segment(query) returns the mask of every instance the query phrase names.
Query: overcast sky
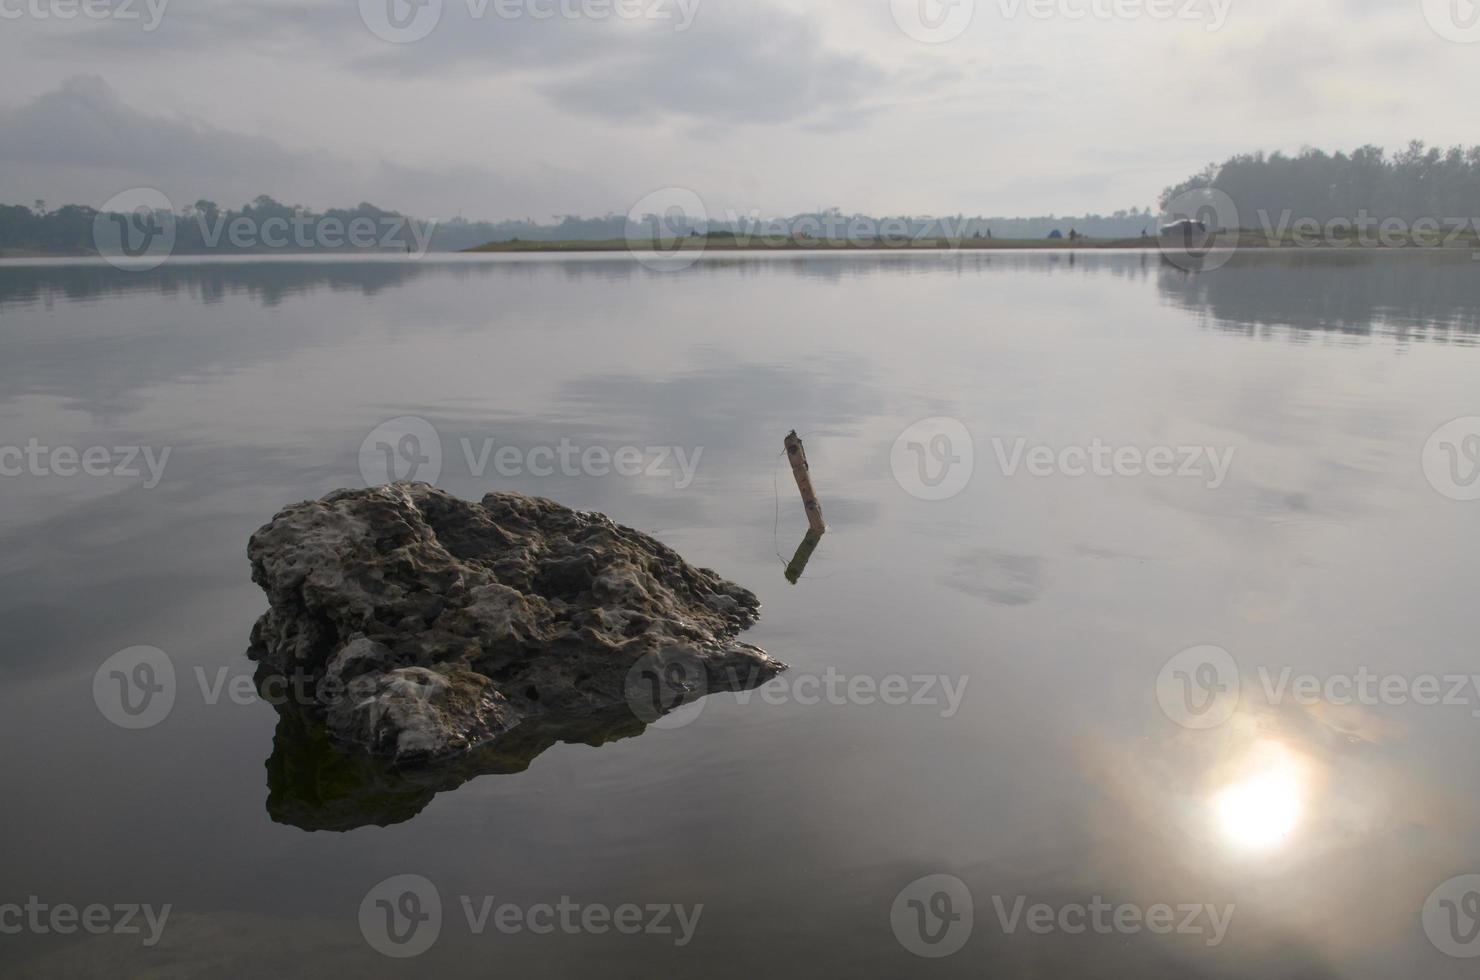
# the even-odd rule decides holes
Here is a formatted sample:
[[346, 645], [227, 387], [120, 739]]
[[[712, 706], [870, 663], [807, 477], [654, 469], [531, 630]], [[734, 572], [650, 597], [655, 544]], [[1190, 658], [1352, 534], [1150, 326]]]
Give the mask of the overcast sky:
[[91, 17], [72, 0], [0, 0], [0, 201], [100, 204], [127, 187], [156, 186], [180, 205], [204, 196], [234, 207], [260, 193], [315, 207], [370, 202], [427, 217], [501, 218], [622, 212], [659, 187], [691, 187], [709, 206], [781, 214], [827, 206], [877, 213], [1060, 214], [1154, 205], [1158, 191], [1212, 161], [1240, 151], [1407, 143], [1480, 143], [1480, 37], [1464, 18], [1480, 12], [1469, 0], [978, 0], [673, 0], [377, 0], [166, 0], [89, 0]]

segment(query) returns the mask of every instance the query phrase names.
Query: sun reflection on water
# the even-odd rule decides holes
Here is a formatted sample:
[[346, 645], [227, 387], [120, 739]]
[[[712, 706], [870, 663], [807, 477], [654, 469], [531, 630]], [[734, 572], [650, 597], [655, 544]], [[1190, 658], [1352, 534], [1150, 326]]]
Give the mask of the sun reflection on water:
[[1227, 843], [1238, 850], [1256, 852], [1269, 851], [1286, 844], [1299, 827], [1306, 803], [1308, 775], [1301, 763], [1279, 742], [1263, 741], [1256, 744], [1246, 757], [1236, 765], [1231, 779], [1211, 796], [1210, 806], [1214, 823]]

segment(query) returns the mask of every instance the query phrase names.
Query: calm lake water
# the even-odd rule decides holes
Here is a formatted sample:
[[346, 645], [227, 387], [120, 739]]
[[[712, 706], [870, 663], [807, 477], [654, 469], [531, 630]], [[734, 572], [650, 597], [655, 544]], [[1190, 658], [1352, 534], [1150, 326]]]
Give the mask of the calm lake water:
[[[0, 609], [5, 627], [0, 725], [6, 739], [0, 904], [109, 905], [172, 906], [161, 935], [58, 933], [47, 918], [0, 938], [0, 973], [16, 976], [789, 976], [1472, 977], [1480, 893], [1463, 875], [1480, 873], [1476, 579], [1480, 494], [1480, 424], [1441, 425], [1480, 414], [1480, 266], [1468, 255], [1242, 254], [1226, 267], [1193, 275], [1142, 253], [714, 256], [667, 274], [615, 257], [177, 262], [146, 273], [72, 262], [0, 265], [0, 445], [107, 449], [106, 475], [69, 475], [65, 453], [0, 476]], [[722, 693], [646, 732], [600, 746], [555, 744], [518, 772], [465, 773], [445, 785], [364, 787], [309, 767], [271, 705], [244, 696], [249, 629], [267, 606], [245, 559], [248, 536], [285, 505], [365, 482], [361, 445], [382, 423], [410, 415], [434, 428], [442, 488], [472, 500], [495, 488], [537, 493], [644, 530], [761, 596], [764, 619], [746, 637], [793, 667], [750, 699]], [[113, 724], [94, 696], [95, 673], [116, 652], [144, 645], [167, 653], [178, 681], [168, 716], [135, 731]], [[791, 428], [803, 435], [830, 529], [795, 585], [784, 576], [806, 524], [780, 445]], [[366, 938], [386, 910], [441, 932], [417, 958], [386, 957]], [[375, 904], [381, 882], [400, 874], [424, 877], [442, 904]], [[703, 907], [688, 935], [648, 906]], [[640, 474], [609, 472], [600, 453], [640, 450]], [[642, 907], [637, 935], [602, 927], [624, 904]], [[156, 485], [146, 465], [113, 452], [134, 445], [165, 464]], [[573, 926], [539, 911], [565, 901]], [[586, 462], [561, 466], [562, 440]]]

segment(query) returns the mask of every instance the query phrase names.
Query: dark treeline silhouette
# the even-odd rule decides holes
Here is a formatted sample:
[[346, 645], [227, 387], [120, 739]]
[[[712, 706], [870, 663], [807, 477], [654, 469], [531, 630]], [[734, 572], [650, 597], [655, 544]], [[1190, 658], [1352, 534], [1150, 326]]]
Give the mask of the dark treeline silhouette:
[[[1109, 215], [1016, 218], [899, 216], [891, 219], [844, 213], [836, 209], [777, 218], [727, 214], [704, 220], [650, 215], [634, 220], [617, 213], [595, 218], [564, 214], [545, 224], [529, 219], [497, 222], [411, 218], [364, 202], [353, 208], [317, 212], [263, 195], [238, 209], [226, 209], [204, 199], [173, 214], [174, 254], [253, 253], [280, 251], [400, 250], [421, 244], [406, 222], [429, 234], [429, 251], [458, 251], [493, 242], [526, 241], [615, 241], [676, 234], [727, 232], [752, 235], [787, 234], [796, 229], [833, 229], [826, 233], [844, 238], [902, 228], [910, 238], [949, 237], [1045, 238], [1051, 231], [1073, 228], [1092, 238], [1124, 238], [1138, 236], [1156, 223], [1150, 209], [1124, 209]], [[100, 225], [109, 242], [98, 242], [98, 209], [74, 204], [48, 210], [42, 200], [32, 206], [0, 205], [0, 252], [90, 254], [110, 245], [119, 232], [108, 219]], [[356, 222], [373, 231], [373, 244], [354, 245], [347, 241], [347, 230]], [[231, 230], [239, 224], [244, 230], [238, 238]], [[263, 233], [275, 221], [273, 236]], [[130, 216], [104, 215], [121, 221]]]
[[[365, 241], [373, 238], [378, 249], [388, 230], [396, 226], [402, 215], [364, 203], [350, 209], [333, 209], [318, 213], [262, 195], [240, 209], [221, 209], [215, 202], [203, 199], [173, 215], [176, 253], [195, 254], [220, 251], [229, 253], [330, 248], [321, 241], [326, 222], [333, 222], [340, 239], [346, 239], [352, 223], [359, 221]], [[48, 211], [42, 200], [33, 207], [0, 204], [0, 250], [19, 250], [70, 254], [98, 252], [98, 209], [72, 204]], [[286, 244], [277, 247], [263, 241], [263, 231], [273, 219], [287, 223]], [[412, 238], [404, 232], [396, 240], [398, 250]], [[294, 221], [307, 231], [291, 232]], [[101, 227], [105, 232], [113, 230], [106, 220]], [[299, 239], [311, 242], [306, 249]], [[268, 238], [279, 234], [272, 228]], [[354, 248], [346, 242], [341, 248]]]
[[1400, 151], [1389, 155], [1380, 147], [1368, 145], [1348, 153], [1306, 149], [1296, 155], [1254, 153], [1235, 156], [1221, 164], [1213, 164], [1182, 183], [1166, 189], [1161, 198], [1162, 209], [1187, 192], [1213, 187], [1233, 198], [1242, 228], [1259, 228], [1261, 214], [1274, 221], [1285, 212], [1323, 222], [1341, 218], [1356, 219], [1365, 215], [1375, 221], [1391, 218], [1412, 222], [1424, 218], [1457, 221], [1480, 216], [1480, 146], [1440, 149], [1416, 140]]

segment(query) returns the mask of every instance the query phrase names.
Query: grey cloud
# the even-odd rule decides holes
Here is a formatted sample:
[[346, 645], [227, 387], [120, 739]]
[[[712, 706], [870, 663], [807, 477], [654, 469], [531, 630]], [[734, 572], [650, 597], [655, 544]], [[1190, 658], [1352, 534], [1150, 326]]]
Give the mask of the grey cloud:
[[190, 6], [178, 2], [155, 33], [119, 32], [106, 23], [49, 40], [49, 44], [79, 46], [99, 56], [157, 57], [163, 49], [185, 58], [193, 51], [253, 49], [296, 57], [317, 57], [371, 75], [478, 77], [520, 75], [562, 109], [616, 119], [710, 121], [723, 125], [800, 121], [830, 130], [859, 122], [886, 89], [915, 88], [910, 76], [888, 70], [864, 56], [828, 48], [817, 18], [759, 2], [701, 3], [687, 31], [674, 29], [683, 15], [669, 2], [670, 20], [500, 18], [492, 0], [479, 18], [471, 15], [469, 0], [444, 0], [437, 28], [414, 43], [394, 44], [376, 39], [361, 20], [355, 0], [326, 4], [238, 3], [198, 0]]
[[250, 47], [258, 53], [269, 53], [331, 41], [341, 47], [351, 41], [369, 48], [375, 42], [358, 17], [354, 0], [320, 3], [277, 0], [171, 0], [155, 31], [145, 32], [128, 23], [111, 21], [74, 21], [40, 39], [39, 43], [54, 54], [80, 50], [92, 55], [154, 58], [167, 51], [173, 56], [193, 53], [218, 54], [225, 49]]
[[565, 108], [610, 118], [656, 118], [668, 112], [693, 120], [725, 124], [766, 123], [817, 118], [827, 129], [837, 126], [839, 111], [867, 113], [868, 103], [890, 83], [889, 74], [869, 60], [828, 50], [814, 21], [767, 7], [730, 5], [720, 8], [708, 7], [688, 33], [646, 32], [634, 39], [630, 50], [589, 68], [575, 77], [546, 85], [543, 90]]
[[226, 131], [190, 118], [149, 115], [126, 104], [100, 76], [89, 75], [70, 78], [58, 88], [22, 105], [0, 109], [0, 162], [8, 167], [71, 168], [112, 175], [118, 186], [95, 184], [93, 192], [78, 200], [87, 201], [141, 182], [154, 186], [187, 175], [207, 174], [222, 182], [268, 173], [290, 173], [305, 162], [305, 155], [291, 152], [267, 140]]
[[89, 74], [68, 79], [58, 88], [19, 106], [0, 107], [0, 201], [28, 201], [42, 195], [54, 202], [100, 205], [116, 192], [135, 186], [157, 187], [180, 208], [203, 196], [234, 207], [265, 193], [284, 201], [319, 207], [353, 205], [363, 200], [427, 218], [513, 214], [543, 218], [576, 208], [598, 213], [620, 198], [605, 181], [547, 165], [538, 176], [509, 175], [460, 164], [429, 170], [382, 160], [356, 161], [293, 149], [267, 138], [227, 130], [187, 117], [152, 114], [129, 105], [103, 78]]

